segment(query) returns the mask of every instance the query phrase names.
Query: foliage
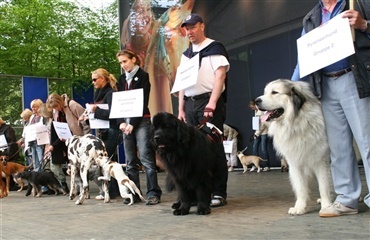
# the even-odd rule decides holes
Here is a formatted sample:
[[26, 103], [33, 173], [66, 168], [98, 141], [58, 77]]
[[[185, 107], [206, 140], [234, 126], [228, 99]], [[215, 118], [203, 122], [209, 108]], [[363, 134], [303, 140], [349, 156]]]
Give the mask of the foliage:
[[[50, 83], [50, 92], [70, 92], [70, 86], [77, 81], [79, 86], [87, 88], [91, 85], [91, 72], [97, 68], [103, 67], [118, 77], [120, 73], [120, 68], [116, 61], [115, 54], [119, 49], [119, 40], [118, 11], [117, 0], [108, 7], [103, 9], [95, 10], [79, 6], [72, 2], [60, 0], [8, 0], [0, 2], [0, 61], [0, 75], [32, 76], [47, 77]], [[13, 124], [19, 119], [21, 100], [20, 77], [10, 79], [2, 77], [0, 81], [1, 93], [6, 92], [2, 97], [0, 115], [5, 120]]]

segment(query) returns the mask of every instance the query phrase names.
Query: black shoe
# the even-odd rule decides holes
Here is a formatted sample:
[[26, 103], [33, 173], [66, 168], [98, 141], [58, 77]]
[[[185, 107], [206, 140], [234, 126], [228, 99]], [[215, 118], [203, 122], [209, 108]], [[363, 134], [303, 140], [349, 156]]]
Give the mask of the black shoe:
[[[134, 203], [138, 203], [142, 201], [141, 200], [138, 196], [134, 195], [133, 198]], [[124, 199], [123, 204], [129, 204], [130, 203], [130, 199], [129, 198], [125, 198], [127, 199]]]

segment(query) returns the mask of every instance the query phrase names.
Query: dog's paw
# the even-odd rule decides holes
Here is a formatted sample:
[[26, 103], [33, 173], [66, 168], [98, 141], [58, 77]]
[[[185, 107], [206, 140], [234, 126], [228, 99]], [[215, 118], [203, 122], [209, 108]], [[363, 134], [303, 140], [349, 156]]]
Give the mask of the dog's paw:
[[200, 215], [207, 215], [211, 213], [211, 209], [209, 208], [198, 208], [197, 210], [197, 214]]
[[180, 202], [177, 202], [173, 203], [171, 207], [173, 208], [171, 209], [179, 209], [181, 204]]
[[69, 199], [72, 200], [75, 198], [75, 194], [71, 194], [73, 195], [69, 195]]
[[305, 209], [301, 209], [292, 207], [292, 208], [289, 209], [288, 214], [293, 215], [301, 215], [306, 213], [306, 210]]
[[173, 211], [173, 214], [177, 216], [181, 215], [185, 215], [189, 214], [189, 209], [183, 209], [179, 208], [181, 209], [177, 209]]

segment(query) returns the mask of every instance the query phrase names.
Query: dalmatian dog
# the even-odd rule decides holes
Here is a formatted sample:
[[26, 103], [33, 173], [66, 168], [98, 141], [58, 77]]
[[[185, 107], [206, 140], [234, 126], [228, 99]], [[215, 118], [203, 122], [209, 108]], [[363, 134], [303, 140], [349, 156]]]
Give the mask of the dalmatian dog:
[[103, 172], [103, 176], [99, 177], [98, 180], [106, 181], [110, 181], [111, 176], [112, 177], [116, 179], [118, 183], [120, 194], [123, 199], [129, 198], [131, 202], [127, 205], [131, 205], [134, 203], [133, 199], [133, 195], [137, 194], [143, 202], [145, 200], [140, 191], [137, 187], [135, 183], [131, 180], [128, 177], [124, 172], [121, 164], [110, 160], [106, 161], [105, 162], [103, 158], [99, 158], [98, 160], [97, 158], [97, 164], [101, 167]]
[[[69, 166], [71, 167], [70, 171], [71, 179], [69, 199], [72, 200], [76, 197], [76, 181], [80, 175], [82, 183], [82, 187], [80, 191], [79, 199], [74, 203], [77, 205], [83, 204], [84, 200], [89, 197], [88, 186], [89, 188], [88, 174], [89, 170], [92, 165], [96, 164], [98, 159], [101, 161], [107, 161], [109, 158], [104, 144], [102, 140], [91, 134], [89, 134], [82, 136], [77, 136], [75, 135], [67, 139], [65, 143], [68, 149], [68, 157], [71, 165]], [[108, 203], [110, 200], [107, 183], [103, 182], [102, 187], [105, 197], [104, 202]]]

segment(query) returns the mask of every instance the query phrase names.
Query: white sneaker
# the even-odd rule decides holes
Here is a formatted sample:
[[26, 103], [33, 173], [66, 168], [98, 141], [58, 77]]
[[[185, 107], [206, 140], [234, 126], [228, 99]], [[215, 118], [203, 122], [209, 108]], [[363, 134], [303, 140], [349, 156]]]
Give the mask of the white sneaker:
[[104, 196], [100, 195], [98, 195], [94, 198], [97, 200], [104, 200]]
[[265, 167], [264, 169], [263, 167], [263, 172], [271, 171], [270, 170], [270, 168], [269, 167]]
[[254, 165], [250, 170], [250, 172], [253, 172], [256, 168]]
[[230, 172], [234, 171], [233, 165], [232, 167], [231, 165], [228, 169], [228, 172]]
[[357, 214], [358, 213], [358, 209], [356, 209], [348, 207], [337, 201], [336, 201], [329, 206], [325, 208], [320, 210], [319, 215], [321, 217], [335, 217], [345, 215]]

